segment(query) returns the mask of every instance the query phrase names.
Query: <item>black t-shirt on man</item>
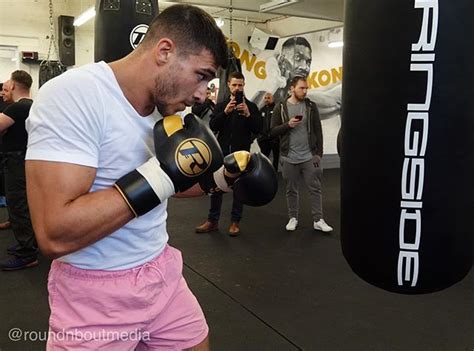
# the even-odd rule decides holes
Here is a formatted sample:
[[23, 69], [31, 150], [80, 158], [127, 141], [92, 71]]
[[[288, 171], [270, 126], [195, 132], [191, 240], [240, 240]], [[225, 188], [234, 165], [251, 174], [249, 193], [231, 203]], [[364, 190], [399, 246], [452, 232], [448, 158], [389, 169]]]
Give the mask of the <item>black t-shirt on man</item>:
[[25, 127], [25, 121], [29, 115], [30, 110], [33, 100], [27, 98], [23, 98], [9, 106], [2, 112], [7, 116], [14, 120], [16, 122], [6, 130], [8, 131], [3, 136], [3, 152], [26, 151], [28, 136]]

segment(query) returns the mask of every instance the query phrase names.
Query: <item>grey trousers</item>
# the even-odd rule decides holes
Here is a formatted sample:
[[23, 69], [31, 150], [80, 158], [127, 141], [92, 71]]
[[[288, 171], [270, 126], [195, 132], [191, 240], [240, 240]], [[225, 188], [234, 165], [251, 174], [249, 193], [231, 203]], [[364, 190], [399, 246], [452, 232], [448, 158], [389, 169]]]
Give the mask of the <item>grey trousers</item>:
[[311, 160], [298, 164], [292, 164], [282, 160], [282, 173], [283, 177], [286, 181], [286, 195], [288, 210], [288, 214], [289, 218], [298, 218], [299, 204], [299, 187], [302, 181], [303, 181], [310, 195], [311, 207], [311, 213], [314, 221], [318, 221], [323, 217], [321, 183], [323, 171], [321, 167], [315, 167]]

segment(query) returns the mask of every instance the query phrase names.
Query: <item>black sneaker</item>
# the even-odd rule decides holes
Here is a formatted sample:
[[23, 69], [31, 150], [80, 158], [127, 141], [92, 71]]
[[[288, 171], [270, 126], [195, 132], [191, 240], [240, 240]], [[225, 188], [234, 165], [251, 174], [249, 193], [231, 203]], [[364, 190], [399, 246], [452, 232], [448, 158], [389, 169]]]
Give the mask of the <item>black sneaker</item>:
[[39, 263], [36, 256], [31, 256], [29, 257], [17, 257], [0, 262], [0, 268], [5, 271], [10, 271], [33, 267], [38, 265]]

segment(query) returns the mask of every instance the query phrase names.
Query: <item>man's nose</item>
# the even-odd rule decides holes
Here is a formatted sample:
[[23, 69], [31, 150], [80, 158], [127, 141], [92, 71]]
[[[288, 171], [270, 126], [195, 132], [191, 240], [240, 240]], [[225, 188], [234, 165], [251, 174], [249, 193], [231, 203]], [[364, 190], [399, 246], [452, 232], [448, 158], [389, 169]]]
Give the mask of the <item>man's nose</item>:
[[204, 89], [200, 88], [197, 90], [196, 91], [194, 95], [194, 100], [200, 103], [203, 103], [205, 100], [207, 96], [207, 87]]
[[310, 66], [311, 65], [307, 62], [305, 61], [301, 61], [298, 63], [298, 67], [303, 68], [309, 68]]

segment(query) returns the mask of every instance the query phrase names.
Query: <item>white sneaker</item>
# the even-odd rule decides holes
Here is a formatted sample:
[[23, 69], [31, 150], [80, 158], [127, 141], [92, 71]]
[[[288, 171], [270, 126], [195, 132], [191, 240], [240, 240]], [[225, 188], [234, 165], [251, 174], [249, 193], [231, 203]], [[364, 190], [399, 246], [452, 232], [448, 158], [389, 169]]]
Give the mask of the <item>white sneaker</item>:
[[286, 226], [286, 230], [289, 231], [295, 231], [296, 228], [298, 224], [298, 220], [296, 218], [292, 217], [289, 221]]
[[333, 231], [333, 228], [327, 224], [324, 220], [325, 219], [320, 219], [318, 222], [314, 222], [313, 226], [315, 230], [318, 230], [324, 232], [329, 232]]

